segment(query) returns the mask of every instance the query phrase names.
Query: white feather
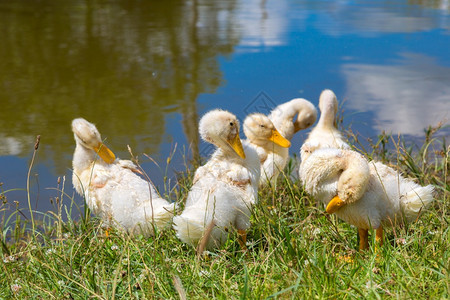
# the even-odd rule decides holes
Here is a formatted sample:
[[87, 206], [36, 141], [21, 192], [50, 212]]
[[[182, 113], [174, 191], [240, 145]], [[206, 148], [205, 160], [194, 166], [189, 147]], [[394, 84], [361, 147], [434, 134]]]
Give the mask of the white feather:
[[205, 165], [197, 169], [194, 178], [194, 184], [189, 192], [184, 211], [173, 219], [174, 227], [177, 237], [186, 243], [196, 247], [208, 227], [214, 221], [215, 225], [210, 235], [206, 248], [211, 249], [219, 247], [226, 241], [229, 230], [235, 229], [246, 230], [250, 225], [250, 217], [252, 205], [256, 203], [260, 170], [259, 158], [255, 150], [244, 142], [243, 147], [246, 158], [242, 159], [230, 147], [220, 141], [230, 133], [225, 129], [231, 121], [240, 127], [234, 115], [224, 111], [216, 110], [205, 115], [200, 122], [199, 129], [204, 139], [213, 143], [219, 147]]
[[[293, 138], [294, 134], [300, 130], [305, 129], [314, 124], [317, 116], [317, 110], [311, 102], [301, 98], [296, 98], [279, 105], [268, 115], [266, 123], [273, 123], [267, 126], [274, 126], [281, 135], [289, 141]], [[261, 164], [261, 185], [267, 185], [269, 182], [274, 185], [279, 175], [284, 169], [289, 159], [289, 148], [283, 147], [271, 141], [261, 141], [261, 136], [258, 136], [258, 132], [257, 128], [246, 128], [247, 122], [244, 122], [244, 130], [248, 140], [256, 149], [260, 158]]]
[[110, 225], [118, 225], [118, 227], [135, 234], [140, 233], [151, 236], [154, 232], [153, 227], [162, 228], [170, 222], [174, 214], [175, 204], [164, 199], [157, 193], [152, 184], [131, 171], [139, 169], [131, 161], [117, 159], [110, 164], [97, 157], [96, 152], [90, 146], [101, 142], [100, 134], [94, 125], [80, 118], [73, 121], [72, 126], [77, 144], [73, 159], [73, 184], [77, 192], [84, 197], [89, 208]]
[[[404, 177], [393, 169], [379, 162], [371, 162], [363, 161], [361, 155], [352, 150], [323, 148], [316, 150], [303, 163], [300, 172], [300, 178], [305, 186], [305, 190], [317, 200], [327, 205], [334, 196], [338, 195], [347, 204], [337, 210], [336, 215], [350, 224], [362, 229], [377, 228], [381, 225], [389, 227], [405, 219], [410, 222], [416, 219], [420, 211], [428, 206], [433, 200], [433, 187], [430, 185], [423, 187]], [[342, 189], [342, 175], [346, 172], [348, 180]], [[351, 199], [352, 195], [361, 195]]]
[[335, 127], [336, 119], [335, 120], [338, 107], [338, 102], [334, 93], [330, 90], [323, 90], [319, 98], [320, 117], [318, 123], [309, 134], [307, 139], [305, 141], [300, 150], [300, 154], [302, 162], [314, 151], [321, 148], [331, 148], [350, 149], [350, 146], [346, 142], [341, 132]]

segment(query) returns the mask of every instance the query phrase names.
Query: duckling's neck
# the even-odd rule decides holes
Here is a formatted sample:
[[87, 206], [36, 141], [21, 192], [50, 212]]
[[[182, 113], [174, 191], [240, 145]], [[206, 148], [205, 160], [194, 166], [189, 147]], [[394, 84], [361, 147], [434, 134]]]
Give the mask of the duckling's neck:
[[274, 124], [276, 128], [280, 133], [281, 135], [290, 141], [295, 133], [296, 132], [296, 128], [295, 127], [296, 123], [293, 122], [292, 119], [287, 119], [283, 122], [278, 124], [278, 126]]
[[230, 146], [230, 149], [219, 147], [218, 147], [216, 151], [214, 153], [212, 157], [221, 161], [225, 161], [241, 163], [242, 162], [242, 158], [234, 151], [233, 151]]
[[330, 106], [326, 106], [324, 110], [321, 112], [321, 116], [317, 125], [317, 127], [324, 127], [331, 128], [335, 128], [335, 111], [333, 106], [329, 105]]
[[270, 141], [261, 139], [253, 138], [252, 139], [248, 139], [248, 141], [252, 144], [257, 146], [258, 147], [262, 148], [267, 151], [270, 151], [271, 145], [269, 144], [274, 144]]
[[280, 154], [280, 155], [285, 152], [286, 149], [288, 152], [288, 148], [284, 148], [276, 144], [271, 141], [261, 141], [258, 143], [254, 143], [254, 144], [263, 149], [268, 154]]
[[96, 160], [96, 153], [92, 150], [85, 147], [81, 145], [77, 144], [75, 150], [73, 158], [73, 168], [75, 172], [81, 171], [86, 169], [90, 167], [92, 163]]

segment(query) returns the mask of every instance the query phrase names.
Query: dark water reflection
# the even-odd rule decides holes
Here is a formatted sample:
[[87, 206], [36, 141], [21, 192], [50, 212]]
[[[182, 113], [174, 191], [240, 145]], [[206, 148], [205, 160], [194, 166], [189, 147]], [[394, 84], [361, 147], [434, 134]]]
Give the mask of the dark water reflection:
[[[143, 5], [140, 1], [90, 2], [51, 1], [47, 2], [23, 1], [13, 4], [3, 4], [2, 19], [3, 45], [0, 49], [2, 59], [0, 96], [2, 103], [1, 128], [6, 129], [5, 136], [17, 139], [16, 147], [12, 151], [14, 155], [25, 155], [29, 149], [23, 149], [34, 140], [34, 132], [43, 135], [43, 144], [51, 147], [50, 151], [42, 151], [45, 160], [57, 161], [57, 172], [67, 167], [66, 155], [74, 143], [68, 125], [73, 117], [82, 116], [97, 123], [102, 131], [115, 135], [108, 142], [114, 149], [129, 144], [138, 152], [157, 153], [165, 130], [165, 114], [180, 111], [186, 123], [195, 126], [197, 116], [196, 99], [200, 93], [213, 93], [220, 84], [222, 75], [216, 56], [230, 54], [237, 41], [231, 28], [218, 28], [217, 19], [220, 12], [232, 9], [233, 4], [212, 6], [201, 12], [195, 5], [181, 1], [173, 1], [163, 4], [157, 1]], [[190, 138], [194, 138], [189, 127], [187, 134]], [[203, 27], [195, 26], [201, 20]]]
[[[176, 153], [168, 175], [172, 176], [174, 170], [182, 170], [183, 152], [189, 155], [208, 154], [208, 147], [199, 143], [197, 121], [200, 115], [211, 108], [220, 107], [233, 111], [242, 119], [247, 111], [254, 110], [253, 101], [262, 95], [273, 105], [297, 97], [303, 97], [317, 103], [321, 89], [332, 88], [341, 100], [345, 98], [344, 108], [347, 114], [345, 122], [365, 136], [373, 136], [384, 130], [419, 137], [423, 135], [423, 128], [449, 118], [450, 90], [450, 15], [448, 1], [386, 1], [382, 2], [322, 1], [29, 1], [0, 1], [0, 31], [3, 35], [0, 50], [0, 181], [4, 190], [25, 187], [27, 167], [36, 135], [40, 134], [42, 138], [36, 165], [32, 173], [32, 199], [39, 199], [38, 209], [44, 211], [50, 207], [48, 199], [56, 195], [45, 187], [54, 187], [58, 176], [67, 175], [66, 191], [71, 195], [70, 172], [74, 142], [70, 127], [72, 118], [81, 116], [97, 124], [108, 144], [120, 157], [129, 158], [126, 145], [130, 145], [135, 154], [148, 153], [161, 165], [161, 170], [150, 163], [143, 163], [161, 190], [166, 158], [177, 143], [180, 150]], [[16, 200], [25, 208], [26, 192], [8, 192], [8, 201]], [[291, 152], [296, 153], [306, 133], [302, 133], [294, 142]]]

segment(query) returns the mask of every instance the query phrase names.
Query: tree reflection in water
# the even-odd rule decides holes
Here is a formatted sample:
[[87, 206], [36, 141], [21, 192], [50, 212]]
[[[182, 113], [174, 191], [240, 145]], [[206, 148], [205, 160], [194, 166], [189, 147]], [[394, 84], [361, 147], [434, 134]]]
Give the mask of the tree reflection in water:
[[0, 148], [1, 155], [29, 156], [36, 133], [42, 136], [40, 160], [54, 165], [58, 174], [69, 168], [74, 145], [70, 124], [73, 118], [81, 116], [97, 124], [111, 148], [117, 151], [126, 151], [126, 144], [130, 145], [135, 153], [157, 154], [164, 137], [166, 114], [176, 112], [182, 114], [182, 124], [187, 140], [191, 144], [194, 157], [198, 156], [197, 99], [200, 93], [214, 93], [222, 79], [217, 57], [230, 54], [240, 38], [232, 26], [235, 1], [219, 3], [207, 1], [127, 1], [114, 2], [78, 1], [14, 1], [0, 4], [0, 29], [3, 33], [0, 68], [0, 99], [2, 106], [0, 113], [0, 137], [10, 143]]

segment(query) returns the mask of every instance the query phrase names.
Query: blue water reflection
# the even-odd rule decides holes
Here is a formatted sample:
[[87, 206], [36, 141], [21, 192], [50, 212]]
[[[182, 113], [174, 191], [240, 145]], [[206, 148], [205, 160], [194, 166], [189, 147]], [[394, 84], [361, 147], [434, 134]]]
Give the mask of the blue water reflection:
[[[57, 186], [57, 178], [66, 175], [66, 192], [72, 196], [70, 161], [75, 144], [70, 130], [70, 122], [75, 113], [87, 108], [87, 119], [95, 123], [119, 157], [130, 158], [126, 145], [130, 144], [160, 190], [164, 189], [163, 177], [167, 174], [174, 184], [176, 170], [184, 170], [185, 158], [193, 153], [208, 154], [211, 149], [203, 143], [198, 144], [195, 121], [206, 111], [218, 107], [232, 111], [241, 119], [255, 107], [251, 104], [265, 97], [269, 106], [302, 96], [316, 104], [320, 93], [325, 88], [332, 89], [343, 103], [344, 124], [365, 137], [373, 137], [383, 131], [420, 139], [425, 127], [443, 122], [448, 124], [450, 101], [450, 1], [435, 1], [431, 4], [419, 1], [253, 1], [185, 2], [174, 1], [157, 11], [184, 20], [185, 28], [172, 20], [157, 22], [160, 17], [155, 13], [147, 15], [139, 13], [139, 4], [109, 4], [111, 11], [120, 11], [131, 20], [135, 17], [143, 23], [124, 23], [132, 27], [122, 28], [112, 20], [92, 29], [94, 33], [113, 44], [115, 29], [121, 32], [119, 41], [126, 50], [113, 60], [91, 61], [71, 61], [73, 68], [60, 74], [73, 73], [68, 75], [92, 82], [89, 89], [74, 95], [63, 93], [58, 100], [52, 93], [53, 85], [46, 86], [50, 96], [44, 99], [45, 105], [67, 107], [65, 116], [56, 116], [48, 122], [33, 120], [33, 108], [28, 107], [22, 112], [29, 115], [25, 130], [15, 136], [9, 128], [0, 129], [0, 180], [5, 190], [25, 187], [29, 160], [31, 156], [35, 135], [51, 125], [63, 129], [50, 139], [44, 136], [32, 174], [32, 199], [38, 199], [38, 209], [42, 211], [53, 208], [49, 200], [59, 194], [46, 188]], [[5, 106], [0, 116], [10, 114], [19, 108], [20, 101], [11, 101], [12, 93], [4, 96]], [[7, 193], [9, 202], [16, 200], [25, 208], [26, 194], [23, 190]], [[296, 153], [308, 132], [302, 132], [294, 138], [291, 153]], [[23, 78], [14, 73], [14, 80], [23, 80], [23, 85], [32, 86], [40, 83], [34, 78]], [[91, 72], [84, 64], [111, 68], [111, 73]], [[58, 47], [68, 52], [67, 58], [77, 57], [63, 40]], [[96, 7], [90, 13], [95, 16], [107, 14], [105, 7]], [[66, 87], [62, 79], [57, 92], [73, 91], [73, 86]], [[177, 151], [166, 172], [167, 157], [176, 147]], [[157, 162], [159, 167], [142, 156], [143, 152], [150, 154]], [[177, 13], [170, 14], [171, 5], [183, 6]], [[18, 84], [17, 95], [28, 97]], [[7, 28], [9, 19], [2, 18], [0, 25]], [[102, 104], [95, 106], [87, 104], [94, 99]], [[440, 133], [450, 138], [450, 132], [447, 128]], [[15, 84], [4, 81], [3, 85], [9, 88]], [[134, 42], [143, 39], [138, 50]], [[86, 96], [86, 102], [74, 100]], [[151, 113], [154, 119], [146, 118]]]

